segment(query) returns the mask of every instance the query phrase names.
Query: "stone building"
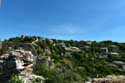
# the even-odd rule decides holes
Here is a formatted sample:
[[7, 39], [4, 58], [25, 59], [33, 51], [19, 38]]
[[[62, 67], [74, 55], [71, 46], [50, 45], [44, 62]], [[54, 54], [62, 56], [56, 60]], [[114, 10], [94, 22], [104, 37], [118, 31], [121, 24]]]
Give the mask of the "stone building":
[[110, 52], [115, 52], [119, 51], [119, 47], [115, 45], [110, 45], [108, 48]]
[[0, 50], [2, 47], [2, 42], [0, 40]]
[[113, 61], [112, 63], [119, 67], [120, 68], [124, 70], [125, 70], [125, 62], [121, 61]]
[[49, 68], [53, 68], [54, 66], [53, 60], [49, 57], [51, 56], [40, 56], [36, 58], [38, 59], [37, 60], [36, 64], [40, 64], [45, 66]]
[[115, 58], [120, 57], [121, 57], [119, 53], [115, 52], [111, 52], [107, 55], [110, 57], [117, 57]]
[[104, 48], [100, 48], [101, 53], [105, 53], [108, 54], [109, 52], [108, 48], [106, 47], [102, 47]]

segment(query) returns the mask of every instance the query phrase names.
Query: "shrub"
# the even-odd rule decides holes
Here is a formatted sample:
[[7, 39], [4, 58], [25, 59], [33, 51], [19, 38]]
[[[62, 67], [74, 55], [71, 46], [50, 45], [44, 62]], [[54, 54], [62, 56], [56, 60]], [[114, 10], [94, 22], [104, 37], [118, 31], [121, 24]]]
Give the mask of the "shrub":
[[23, 80], [18, 77], [20, 76], [17, 75], [13, 75], [10, 81], [8, 82], [11, 83], [23, 83]]

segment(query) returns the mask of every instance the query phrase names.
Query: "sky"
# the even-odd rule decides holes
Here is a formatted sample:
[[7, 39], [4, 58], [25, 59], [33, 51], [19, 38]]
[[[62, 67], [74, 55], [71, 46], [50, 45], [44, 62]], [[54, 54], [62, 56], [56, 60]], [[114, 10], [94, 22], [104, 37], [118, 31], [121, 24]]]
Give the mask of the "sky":
[[0, 9], [0, 38], [2, 39], [6, 39], [6, 38], [18, 36], [23, 35], [34, 35], [43, 37], [60, 39], [69, 40], [94, 40], [98, 41], [109, 40], [123, 42], [125, 41], [124, 35], [125, 37], [125, 0], [2, 0], [1, 6]]

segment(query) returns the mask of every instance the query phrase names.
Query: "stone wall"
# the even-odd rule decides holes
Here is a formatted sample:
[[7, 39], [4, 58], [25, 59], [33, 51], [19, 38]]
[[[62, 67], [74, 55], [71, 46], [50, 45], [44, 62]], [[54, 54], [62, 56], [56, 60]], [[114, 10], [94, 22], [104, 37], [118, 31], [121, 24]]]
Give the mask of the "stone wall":
[[95, 78], [92, 80], [93, 81], [89, 83], [125, 83], [125, 76], [108, 76], [104, 78]]

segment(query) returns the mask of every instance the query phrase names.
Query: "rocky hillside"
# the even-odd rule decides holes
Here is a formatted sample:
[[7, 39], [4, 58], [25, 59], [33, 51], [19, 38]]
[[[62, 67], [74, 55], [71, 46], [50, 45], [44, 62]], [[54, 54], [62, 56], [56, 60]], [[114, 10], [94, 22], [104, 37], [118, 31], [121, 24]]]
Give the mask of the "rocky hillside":
[[[116, 76], [123, 75], [123, 79], [124, 78], [125, 72], [125, 43], [121, 43], [109, 41], [95, 42], [97, 41], [76, 41], [72, 40], [66, 41], [68, 40], [62, 40], [50, 39], [41, 37], [31, 36], [23, 36], [19, 37], [11, 38], [10, 39], [0, 42], [0, 83], [84, 83], [88, 81], [90, 82], [88, 83], [105, 83], [104, 81], [100, 82], [95, 82], [98, 81], [101, 77], [102, 79], [105, 77], [109, 75]], [[122, 83], [120, 82], [115, 82], [118, 83]]]
[[[42, 76], [38, 76], [34, 74], [33, 73], [33, 65], [36, 64], [37, 55], [31, 44], [17, 43], [7, 43], [1, 42], [1, 52], [2, 54], [0, 56], [0, 83], [9, 83], [7, 82], [12, 83], [33, 83], [32, 81], [35, 79], [41, 79], [41, 83], [44, 79]], [[16, 78], [17, 80], [17, 81], [15, 80]]]

